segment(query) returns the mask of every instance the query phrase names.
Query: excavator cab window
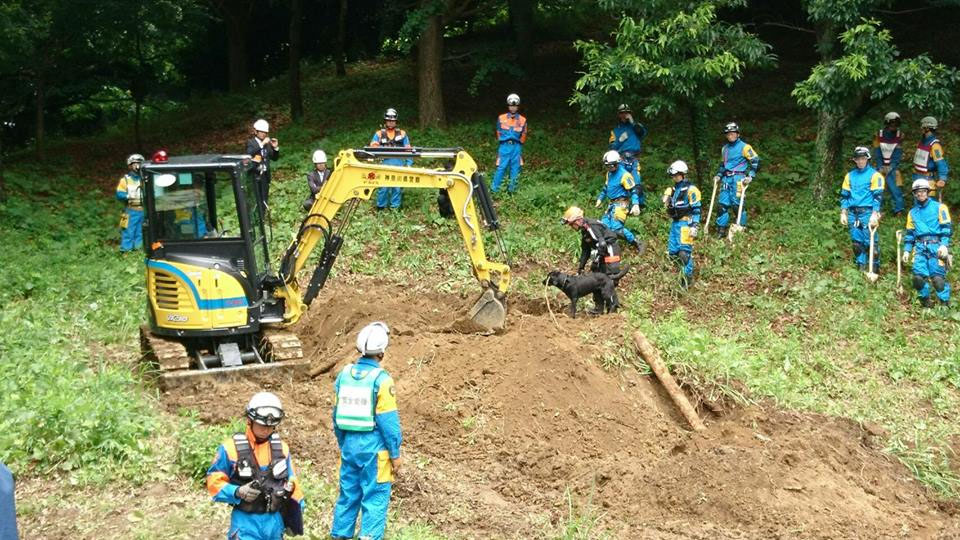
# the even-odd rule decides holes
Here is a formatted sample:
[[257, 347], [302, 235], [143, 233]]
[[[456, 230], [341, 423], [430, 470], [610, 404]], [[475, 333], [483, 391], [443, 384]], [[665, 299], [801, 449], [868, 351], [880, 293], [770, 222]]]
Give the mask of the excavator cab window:
[[229, 171], [178, 171], [166, 174], [167, 178], [158, 178], [154, 183], [154, 206], [156, 213], [158, 239], [167, 241], [186, 240], [196, 240], [206, 238], [239, 238], [241, 233], [231, 177]]

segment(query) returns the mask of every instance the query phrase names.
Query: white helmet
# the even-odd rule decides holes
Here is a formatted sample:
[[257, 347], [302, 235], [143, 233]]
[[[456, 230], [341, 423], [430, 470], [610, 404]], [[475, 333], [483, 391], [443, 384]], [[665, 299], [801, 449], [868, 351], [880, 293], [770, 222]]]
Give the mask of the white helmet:
[[362, 329], [357, 336], [356, 347], [358, 351], [365, 356], [370, 356], [384, 353], [389, 343], [389, 329], [386, 323], [377, 321], [369, 324]]
[[938, 127], [938, 123], [936, 118], [931, 116], [927, 116], [921, 119], [921, 129], [927, 129], [936, 130]]
[[890, 123], [896, 121], [900, 121], [901, 119], [900, 115], [896, 112], [888, 112], [884, 117], [884, 122], [886, 123]]
[[918, 190], [931, 190], [931, 183], [926, 179], [922, 178], [914, 181], [912, 185], [911, 191], [914, 192]]
[[134, 163], [141, 163], [145, 161], [144, 157], [140, 154], [131, 154], [127, 159], [127, 164], [130, 165]]
[[269, 123], [264, 119], [258, 119], [253, 125], [253, 129], [256, 131], [265, 132], [269, 133]]
[[517, 94], [513, 93], [512, 93], [507, 96], [506, 101], [507, 105], [519, 105], [520, 103], [520, 98]]
[[246, 416], [252, 421], [265, 426], [277, 426], [284, 417], [284, 413], [280, 399], [274, 394], [270, 392], [259, 392], [251, 398], [246, 408]]
[[316, 150], [313, 154], [312, 159], [313, 163], [327, 163], [327, 158], [325, 152], [322, 150]]
[[684, 174], [684, 175], [688, 173], [688, 167], [686, 163], [681, 160], [677, 160], [670, 165], [667, 170], [667, 174], [671, 176], [678, 174]]
[[617, 164], [621, 161], [621, 156], [617, 151], [613, 150], [608, 150], [603, 156], [603, 162], [605, 166], [610, 167]]

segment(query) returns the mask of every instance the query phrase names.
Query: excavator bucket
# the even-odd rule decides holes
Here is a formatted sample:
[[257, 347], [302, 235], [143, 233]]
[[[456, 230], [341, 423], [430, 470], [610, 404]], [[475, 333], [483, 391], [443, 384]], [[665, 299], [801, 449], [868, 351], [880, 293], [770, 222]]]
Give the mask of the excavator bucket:
[[488, 288], [478, 299], [468, 313], [468, 317], [472, 323], [488, 331], [498, 331], [503, 329], [506, 321], [506, 308], [504, 302], [498, 298], [494, 290]]

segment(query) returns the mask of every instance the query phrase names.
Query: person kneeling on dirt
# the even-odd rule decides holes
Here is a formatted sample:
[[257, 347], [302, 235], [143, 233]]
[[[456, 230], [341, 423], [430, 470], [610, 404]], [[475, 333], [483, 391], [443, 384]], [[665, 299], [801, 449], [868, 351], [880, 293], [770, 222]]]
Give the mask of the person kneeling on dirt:
[[334, 431], [341, 453], [339, 496], [335, 505], [331, 535], [335, 539], [350, 539], [354, 537], [358, 513], [363, 510], [359, 535], [360, 539], [381, 540], [386, 526], [387, 513], [394, 476], [400, 472], [402, 464], [400, 452], [402, 433], [397, 409], [394, 381], [380, 365], [389, 342], [389, 329], [384, 322], [373, 322], [362, 329], [357, 336], [356, 347], [361, 356], [356, 363], [346, 365], [337, 377], [335, 384], [336, 398], [333, 411]]
[[692, 285], [694, 265], [692, 255], [694, 240], [698, 234], [701, 212], [701, 194], [698, 188], [685, 178], [689, 168], [685, 162], [679, 160], [672, 163], [666, 173], [674, 179], [675, 185], [665, 190], [662, 200], [672, 221], [671, 228], [668, 239], [668, 254], [671, 260], [680, 265], [682, 270], [681, 287], [686, 288]]
[[213, 462], [207, 472], [206, 485], [215, 502], [223, 502], [233, 506], [228, 539], [280, 540], [286, 527], [294, 535], [303, 534], [302, 512], [305, 503], [303, 493], [294, 472], [288, 446], [274, 431], [285, 415], [278, 396], [268, 392], [260, 392], [253, 396], [246, 407], [247, 425], [245, 433], [236, 433], [219, 446]]
[[582, 274], [588, 261], [591, 263], [590, 272], [601, 272], [612, 276], [618, 274], [620, 270], [621, 253], [617, 233], [611, 230], [600, 221], [584, 217], [583, 210], [576, 206], [571, 206], [564, 214], [562, 221], [573, 229], [581, 231], [581, 250], [577, 273]]
[[918, 293], [918, 298], [925, 307], [932, 307], [934, 302], [930, 295], [930, 280], [941, 303], [946, 307], [949, 302], [951, 289], [946, 280], [946, 273], [950, 265], [951, 258], [948, 247], [952, 233], [952, 225], [949, 211], [946, 205], [930, 199], [929, 195], [932, 187], [927, 179], [917, 179], [912, 186], [915, 202], [907, 217], [904, 248], [902, 259], [904, 263], [909, 263], [911, 250], [914, 254], [913, 269], [913, 284]]
[[854, 160], [856, 167], [848, 172], [844, 178], [841, 189], [841, 224], [849, 227], [855, 261], [860, 270], [865, 270], [868, 264], [870, 240], [873, 234], [874, 266], [870, 271], [877, 273], [879, 266], [879, 240], [876, 235], [879, 220], [885, 181], [883, 175], [869, 166], [870, 152], [866, 147], [859, 146], [854, 149]]

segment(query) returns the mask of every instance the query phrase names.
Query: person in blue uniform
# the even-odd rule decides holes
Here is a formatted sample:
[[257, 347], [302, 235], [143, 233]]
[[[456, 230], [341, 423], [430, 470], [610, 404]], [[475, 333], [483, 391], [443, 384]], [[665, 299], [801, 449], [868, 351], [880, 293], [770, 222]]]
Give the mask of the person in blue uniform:
[[633, 175], [637, 194], [638, 205], [640, 210], [644, 209], [646, 204], [645, 193], [638, 159], [643, 147], [643, 142], [648, 133], [648, 129], [641, 123], [635, 121], [630, 106], [626, 104], [620, 104], [617, 109], [618, 117], [618, 123], [611, 131], [609, 139], [609, 149], [617, 151], [621, 157], [621, 163], [626, 170]]
[[908, 212], [904, 238], [905, 242], [902, 257], [903, 263], [909, 263], [911, 252], [913, 256], [913, 283], [922, 304], [926, 307], [931, 307], [935, 304], [931, 294], [931, 284], [941, 304], [945, 306], [949, 304], [951, 289], [946, 277], [951, 258], [949, 251], [950, 241], [952, 234], [952, 222], [947, 206], [930, 198], [931, 184], [926, 178], [913, 181], [912, 190], [915, 201], [913, 208]]
[[[755, 150], [740, 137], [740, 126], [734, 122], [730, 122], [725, 125], [723, 132], [727, 141], [721, 148], [722, 161], [713, 180], [722, 182], [718, 199], [719, 209], [716, 221], [716, 234], [718, 238], [726, 238], [729, 226], [736, 224], [743, 191], [754, 179], [758, 171], [760, 159]], [[739, 223], [742, 227], [747, 227], [747, 210], [745, 204]]]
[[641, 252], [645, 249], [645, 243], [637, 237], [635, 233], [625, 226], [629, 208], [633, 216], [640, 213], [638, 195], [634, 189], [635, 185], [633, 176], [622, 166], [620, 156], [617, 151], [611, 150], [604, 153], [603, 162], [607, 171], [604, 185], [597, 197], [595, 205], [598, 209], [608, 200], [608, 206], [601, 220], [606, 227], [620, 235], [629, 243], [635, 246]]
[[[841, 187], [841, 225], [848, 226], [853, 248], [854, 260], [860, 270], [866, 270], [868, 264], [871, 229], [876, 229], [879, 224], [881, 204], [884, 191], [884, 176], [868, 164], [870, 157], [870, 149], [859, 145], [854, 151], [853, 160], [856, 166], [845, 175]], [[869, 270], [876, 273], [879, 266], [879, 239], [874, 231], [874, 268]]]
[[682, 288], [688, 288], [693, 282], [694, 263], [693, 256], [693, 244], [698, 235], [701, 213], [701, 194], [698, 188], [687, 179], [688, 167], [684, 161], [678, 160], [670, 165], [666, 172], [674, 182], [673, 186], [666, 189], [662, 198], [663, 203], [672, 222], [668, 240], [668, 255], [670, 259], [680, 266], [682, 272], [680, 283]]
[[392, 485], [395, 475], [401, 471], [403, 459], [401, 455], [402, 432], [398, 414], [394, 381], [381, 365], [389, 340], [389, 328], [384, 322], [373, 322], [362, 329], [357, 336], [356, 347], [361, 356], [357, 361], [344, 367], [338, 375], [335, 384], [336, 398], [333, 411], [334, 430], [341, 453], [339, 493], [334, 509], [331, 537], [335, 539], [354, 539], [358, 515], [362, 511], [359, 538], [367, 540], [381, 540], [384, 534]]

